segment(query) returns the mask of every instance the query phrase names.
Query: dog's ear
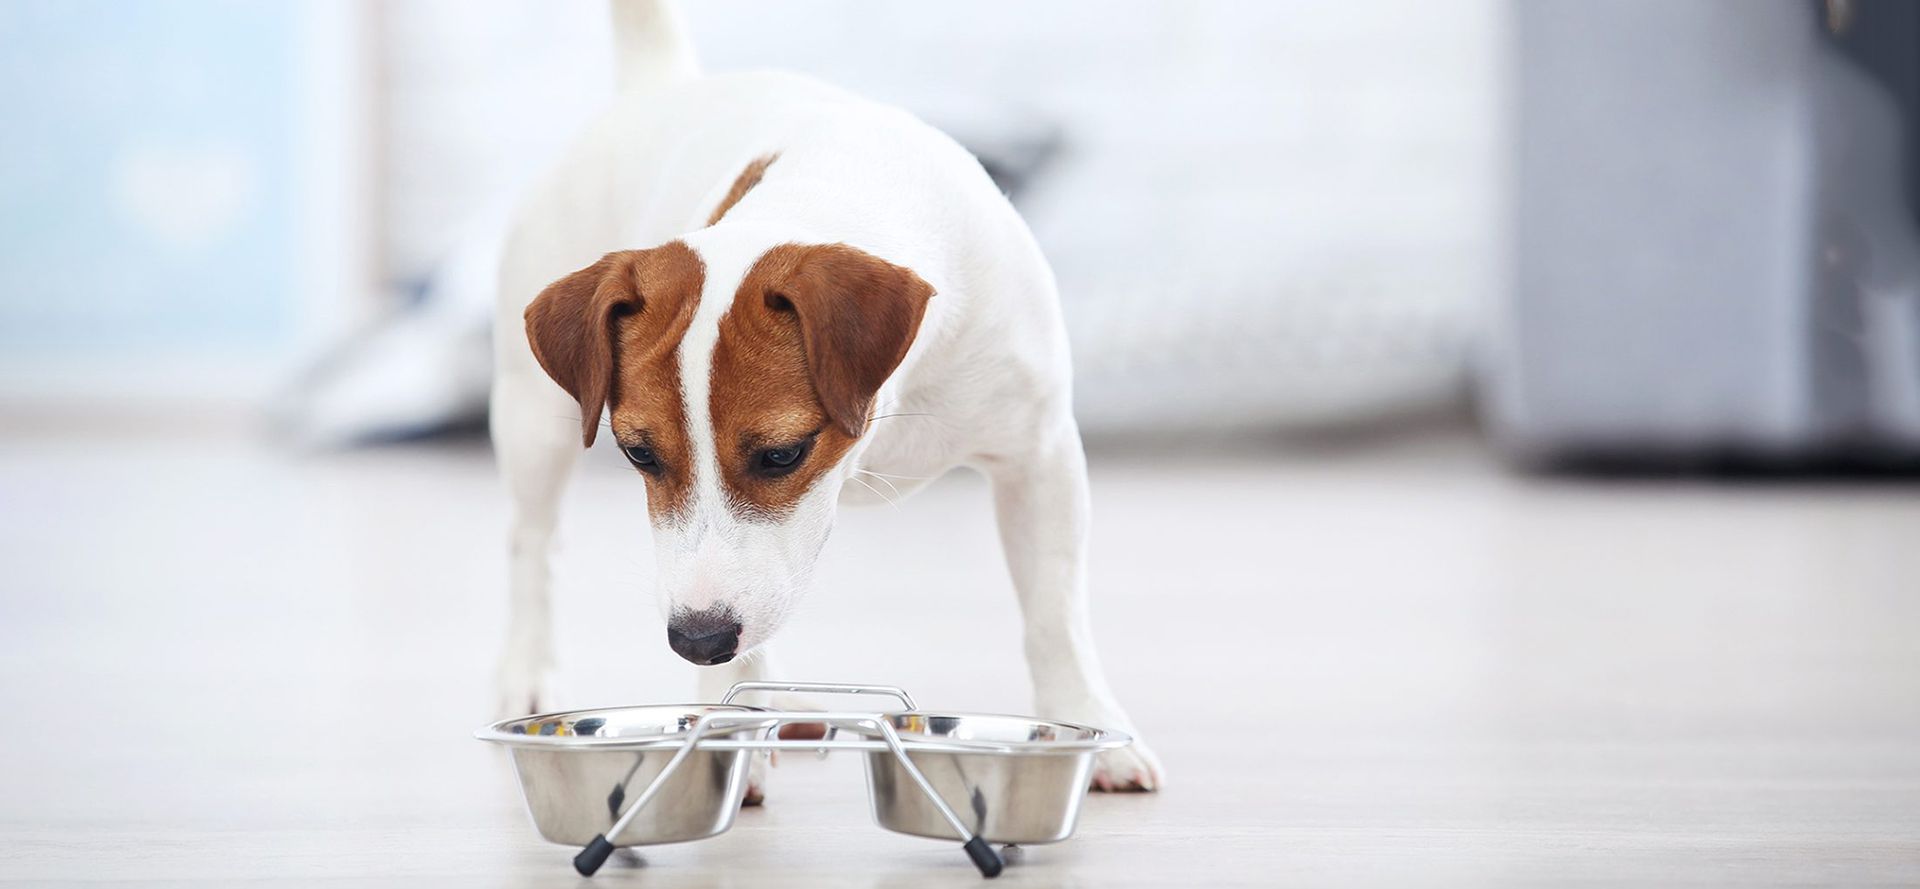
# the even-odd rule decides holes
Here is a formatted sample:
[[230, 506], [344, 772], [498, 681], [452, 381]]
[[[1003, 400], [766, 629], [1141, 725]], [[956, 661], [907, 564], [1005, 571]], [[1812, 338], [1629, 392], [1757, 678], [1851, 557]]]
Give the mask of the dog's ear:
[[689, 248], [677, 241], [655, 249], [611, 252], [600, 260], [549, 285], [529, 304], [523, 316], [533, 354], [549, 376], [580, 404], [583, 445], [590, 446], [595, 439], [602, 410], [611, 403], [616, 369], [615, 338], [621, 319], [632, 317], [663, 321], [656, 325], [664, 335], [668, 316], [683, 314], [672, 309], [673, 303], [697, 299], [702, 265]]
[[818, 397], [833, 425], [852, 438], [862, 434], [873, 397], [908, 353], [934, 289], [913, 272], [845, 244], [807, 246], [788, 245], [775, 250], [792, 252], [764, 296], [767, 306], [777, 312], [791, 312], [798, 317], [807, 367]]

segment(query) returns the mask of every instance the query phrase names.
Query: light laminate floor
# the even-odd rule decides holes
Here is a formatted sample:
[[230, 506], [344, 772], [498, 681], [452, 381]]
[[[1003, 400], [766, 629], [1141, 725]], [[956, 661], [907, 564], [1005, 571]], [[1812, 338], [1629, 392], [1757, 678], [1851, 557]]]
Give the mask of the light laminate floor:
[[[1097, 623], [1113, 683], [1169, 766], [1164, 794], [1091, 798], [1075, 840], [1027, 851], [1001, 886], [1920, 884], [1920, 490], [1911, 485], [1536, 481], [1506, 476], [1465, 439], [1444, 436], [1405, 443], [1204, 456], [1118, 455], [1095, 459]], [[416, 446], [331, 456], [291, 455], [236, 437], [0, 439], [0, 710], [0, 881], [24, 885], [295, 883], [486, 887], [573, 884], [566, 849], [541, 843], [526, 822], [506, 760], [467, 735], [488, 717], [492, 661], [502, 630], [503, 504], [482, 449]], [[845, 513], [805, 612], [777, 643], [789, 676], [896, 682], [935, 706], [1020, 712], [1027, 706], [1015, 615], [979, 481], [963, 475], [897, 507]], [[950, 845], [890, 835], [869, 823], [856, 759], [786, 760], [773, 774], [768, 803], [719, 840], [657, 849], [596, 879], [609, 886], [972, 886], [979, 880]], [[556, 580], [566, 702], [596, 704], [687, 698], [690, 671], [667, 651], [653, 606], [640, 485], [607, 453], [593, 454], [570, 503]]]

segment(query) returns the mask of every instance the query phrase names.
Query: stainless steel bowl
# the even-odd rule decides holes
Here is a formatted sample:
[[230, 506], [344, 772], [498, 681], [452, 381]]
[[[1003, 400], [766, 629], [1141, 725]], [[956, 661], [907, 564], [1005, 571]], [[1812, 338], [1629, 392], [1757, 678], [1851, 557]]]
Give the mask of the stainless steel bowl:
[[[1127, 734], [1070, 724], [1010, 716], [912, 711], [886, 715], [911, 759], [941, 797], [977, 835], [995, 843], [1038, 844], [1065, 840], [1072, 834], [1097, 753], [1131, 743]], [[940, 839], [953, 839], [954, 830], [888, 750], [867, 752], [867, 768], [874, 819], [883, 827], [897, 832]]]
[[[524, 717], [495, 723], [474, 733], [477, 738], [509, 747], [533, 821], [544, 839], [558, 843], [582, 846], [607, 830], [664, 768], [698, 720], [711, 713], [759, 713], [760, 707], [683, 704], [584, 710]], [[695, 840], [720, 834], [730, 827], [745, 794], [747, 771], [754, 753], [749, 750], [708, 750], [703, 747], [689, 755], [662, 788], [658, 797], [609, 840], [616, 846], [647, 845]], [[773, 723], [769, 721], [710, 731], [707, 739], [747, 739], [762, 734]]]

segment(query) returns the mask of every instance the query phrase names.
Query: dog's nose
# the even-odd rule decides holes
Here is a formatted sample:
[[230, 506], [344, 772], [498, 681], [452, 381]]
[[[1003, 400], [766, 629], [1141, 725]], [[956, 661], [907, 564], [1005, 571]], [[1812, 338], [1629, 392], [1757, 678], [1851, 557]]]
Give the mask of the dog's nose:
[[741, 625], [728, 612], [716, 610], [696, 612], [682, 612], [673, 616], [668, 625], [668, 639], [671, 649], [685, 659], [697, 665], [715, 665], [727, 663], [735, 657]]

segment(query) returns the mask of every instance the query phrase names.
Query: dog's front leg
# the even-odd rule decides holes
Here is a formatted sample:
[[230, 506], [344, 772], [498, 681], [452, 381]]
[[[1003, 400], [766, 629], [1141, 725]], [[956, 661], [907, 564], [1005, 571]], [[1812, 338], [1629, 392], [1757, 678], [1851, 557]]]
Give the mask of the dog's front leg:
[[[1069, 417], [1053, 424], [1029, 452], [988, 459], [985, 468], [992, 484], [1001, 539], [1024, 618], [1024, 647], [1033, 683], [1036, 710], [1040, 716], [1134, 733], [1133, 727], [1108, 688], [1096, 655], [1087, 603], [1086, 557], [1090, 510], [1085, 461], [1077, 426]], [[1156, 757], [1136, 733], [1133, 745], [1100, 756], [1092, 781], [1098, 790], [1155, 790], [1164, 780]]]
[[581, 450], [577, 422], [567, 418], [578, 408], [547, 380], [504, 377], [497, 380], [491, 402], [490, 425], [497, 460], [509, 492], [512, 509], [509, 554], [509, 600], [507, 636], [497, 672], [498, 712], [504, 717], [541, 711], [555, 704], [549, 679], [554, 665], [551, 619], [549, 558], [561, 500], [571, 469]]
[[[718, 703], [736, 682], [768, 679], [770, 675], [766, 651], [760, 650], [747, 657], [736, 659], [721, 665], [706, 667], [696, 667], [698, 700], [708, 703]], [[757, 806], [764, 802], [767, 770], [771, 757], [769, 753], [755, 752], [749, 769], [747, 790], [742, 805]], [[754, 702], [753, 696], [749, 695], [746, 701]]]

